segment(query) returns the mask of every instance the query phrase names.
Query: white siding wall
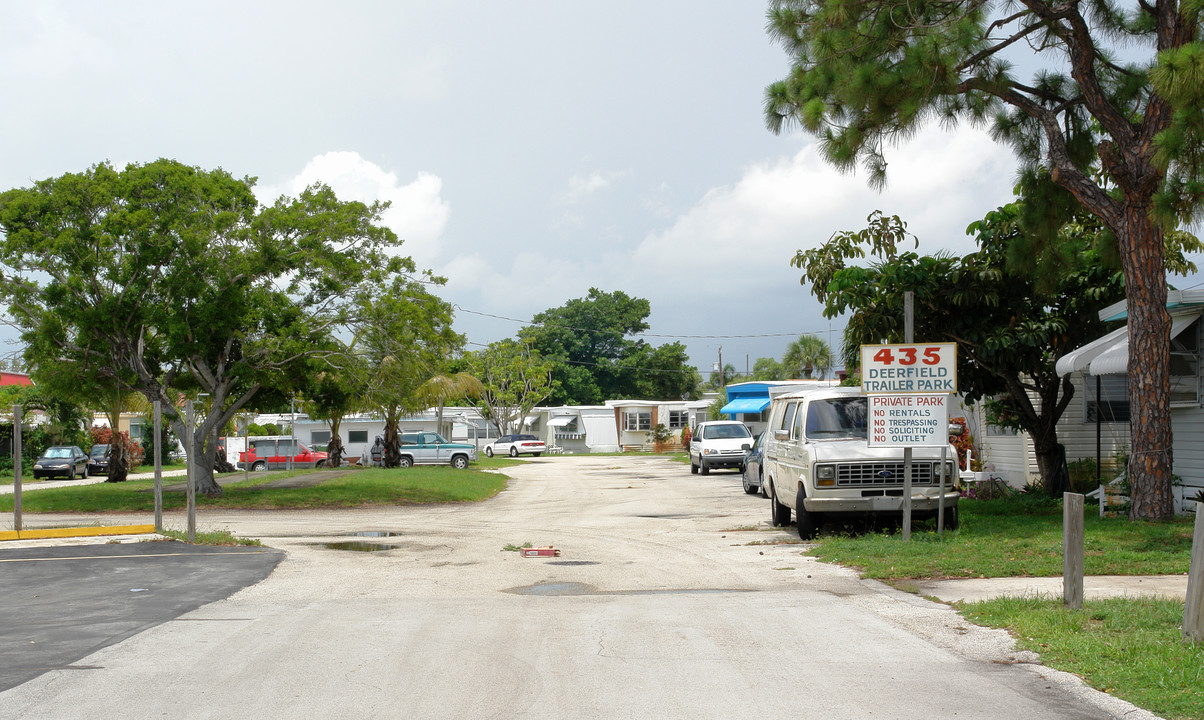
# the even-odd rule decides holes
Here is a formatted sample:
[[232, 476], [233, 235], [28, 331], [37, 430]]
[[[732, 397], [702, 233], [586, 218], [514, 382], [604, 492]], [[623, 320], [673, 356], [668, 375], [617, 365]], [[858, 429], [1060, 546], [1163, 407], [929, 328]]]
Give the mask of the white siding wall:
[[1173, 434], [1173, 472], [1181, 478], [1183, 485], [1175, 488], [1175, 494], [1180, 501], [1185, 498], [1191, 501], [1204, 487], [1204, 412], [1203, 408], [1172, 408]]
[[[1084, 375], [1077, 373], [1072, 378], [1075, 389], [1075, 395], [1060, 421], [1058, 428], [1059, 442], [1065, 445], [1068, 462], [1083, 458], [1096, 459], [1096, 423], [1085, 421], [1085, 411], [1088, 398], [1094, 398], [1094, 384], [1089, 382], [1090, 387], [1084, 388]], [[1130, 430], [1128, 423], [1118, 422], [1104, 422], [1099, 425], [1100, 443], [1099, 453], [1102, 464], [1106, 466], [1113, 461], [1118, 453], [1128, 451]]]

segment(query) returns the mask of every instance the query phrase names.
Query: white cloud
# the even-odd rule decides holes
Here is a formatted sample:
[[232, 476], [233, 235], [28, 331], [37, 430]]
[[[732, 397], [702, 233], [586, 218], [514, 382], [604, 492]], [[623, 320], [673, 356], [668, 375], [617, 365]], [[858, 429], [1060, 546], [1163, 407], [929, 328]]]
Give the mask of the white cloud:
[[314, 183], [321, 182], [331, 187], [340, 199], [364, 202], [387, 201], [391, 205], [382, 215], [382, 221], [404, 240], [402, 252], [413, 257], [420, 267], [429, 267], [437, 258], [441, 249], [442, 237], [450, 216], [450, 205], [441, 197], [442, 179], [434, 174], [420, 172], [408, 183], [402, 184], [395, 173], [386, 171], [374, 163], [363, 158], [357, 152], [333, 151], [313, 158], [299, 174], [279, 185], [260, 187], [257, 192], [261, 202], [271, 202], [281, 194], [295, 196]]
[[625, 173], [617, 171], [595, 171], [585, 176], [575, 175], [569, 179], [568, 187], [562, 197], [563, 201], [567, 203], [576, 203], [611, 185], [614, 181], [622, 177]]
[[722, 275], [725, 264], [758, 269], [754, 272], [725, 274], [725, 288], [753, 290], [763, 285], [768, 277], [799, 274], [787, 264], [797, 249], [816, 247], [837, 231], [861, 229], [873, 209], [900, 216], [920, 239], [920, 252], [931, 253], [940, 249], [969, 250], [971, 243], [963, 233], [967, 224], [1009, 199], [1015, 164], [1008, 152], [977, 131], [964, 129], [954, 133], [935, 131], [925, 133], [889, 152], [888, 187], [880, 194], [869, 189], [862, 175], [839, 173], [822, 158], [814, 145], [808, 145], [792, 157], [751, 166], [735, 184], [711, 189], [666, 229], [648, 234], [635, 252], [633, 267], [650, 282], [688, 287], [696, 278]]

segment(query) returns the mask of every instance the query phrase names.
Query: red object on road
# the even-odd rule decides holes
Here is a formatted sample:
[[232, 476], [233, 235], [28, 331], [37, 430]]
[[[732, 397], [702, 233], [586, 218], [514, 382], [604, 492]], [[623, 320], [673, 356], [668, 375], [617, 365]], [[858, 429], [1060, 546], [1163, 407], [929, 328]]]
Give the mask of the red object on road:
[[546, 547], [534, 548], [522, 548], [521, 553], [522, 557], [559, 557], [561, 553], [560, 550], [550, 546]]

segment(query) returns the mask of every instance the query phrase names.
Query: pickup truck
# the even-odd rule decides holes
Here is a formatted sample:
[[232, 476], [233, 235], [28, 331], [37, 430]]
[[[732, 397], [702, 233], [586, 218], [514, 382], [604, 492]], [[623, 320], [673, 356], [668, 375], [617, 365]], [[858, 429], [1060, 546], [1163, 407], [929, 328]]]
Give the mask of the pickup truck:
[[250, 451], [239, 452], [238, 469], [248, 468], [253, 471], [258, 471], [294, 468], [316, 468], [324, 466], [329, 454], [323, 451], [316, 451], [288, 436], [253, 436], [249, 438]]
[[[763, 454], [763, 491], [771, 500], [771, 519], [775, 526], [789, 525], [792, 510], [796, 513], [799, 538], [814, 539], [823, 519], [844, 516], [903, 515], [904, 449], [893, 447], [870, 447], [867, 438], [867, 399], [858, 388], [835, 387], [800, 391], [776, 397], [772, 401]], [[936, 516], [941, 498], [941, 448], [928, 446], [912, 448], [912, 511], [914, 519]], [[956, 449], [948, 447], [944, 468], [945, 528], [957, 529], [958, 477]]]
[[478, 455], [476, 447], [472, 444], [449, 442], [436, 432], [420, 432], [418, 433], [401, 433], [400, 438], [401, 467], [408, 467], [418, 464], [448, 464], [457, 469], [466, 469], [470, 461], [477, 461]]

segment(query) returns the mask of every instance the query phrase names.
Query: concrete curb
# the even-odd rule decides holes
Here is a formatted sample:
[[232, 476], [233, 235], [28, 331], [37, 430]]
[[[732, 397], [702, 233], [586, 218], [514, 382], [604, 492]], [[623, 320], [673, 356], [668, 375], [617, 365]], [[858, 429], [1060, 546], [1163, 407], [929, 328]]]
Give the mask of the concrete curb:
[[126, 525], [122, 526], [105, 526], [82, 528], [58, 528], [34, 530], [8, 531], [0, 531], [0, 541], [39, 539], [49, 539], [98, 536], [152, 534], [156, 532], [154, 525]]

